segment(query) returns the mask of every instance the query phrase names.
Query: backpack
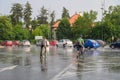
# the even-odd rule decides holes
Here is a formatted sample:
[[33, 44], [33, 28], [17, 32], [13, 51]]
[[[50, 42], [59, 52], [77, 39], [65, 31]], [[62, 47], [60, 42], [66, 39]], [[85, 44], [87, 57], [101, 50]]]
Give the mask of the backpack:
[[46, 46], [46, 41], [44, 40], [41, 41], [41, 46]]

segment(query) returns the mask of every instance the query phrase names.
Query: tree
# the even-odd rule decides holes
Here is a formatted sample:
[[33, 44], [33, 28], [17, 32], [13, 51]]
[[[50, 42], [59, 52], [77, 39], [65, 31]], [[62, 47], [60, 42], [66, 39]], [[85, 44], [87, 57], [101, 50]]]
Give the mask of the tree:
[[22, 13], [23, 9], [22, 5], [18, 3], [14, 3], [11, 9], [10, 13], [12, 13], [11, 16], [12, 24], [15, 25], [19, 23], [22, 19], [23, 14]]
[[68, 18], [69, 19], [70, 18], [68, 10], [64, 7], [63, 8], [62, 18]]
[[[108, 41], [110, 41], [110, 36], [112, 36], [111, 29], [108, 25], [104, 24], [98, 24], [93, 28], [92, 28], [90, 33], [89, 33], [93, 39], [102, 39], [103, 37], [103, 40]], [[104, 28], [104, 29], [103, 30], [103, 28]]]
[[53, 24], [55, 17], [55, 11], [53, 11], [50, 15], [50, 25], [54, 25]]
[[37, 22], [39, 21], [34, 18], [31, 22], [32, 28], [33, 30], [37, 28], [35, 27], [37, 27], [39, 23]]
[[72, 30], [75, 35], [74, 34], [74, 38], [78, 38], [80, 34], [81, 35], [82, 35], [86, 38], [89, 34], [90, 36], [89, 31], [90, 33], [91, 29], [93, 26], [94, 25], [97, 13], [98, 12], [92, 11], [88, 12], [84, 12], [83, 16], [80, 16], [76, 21], [73, 26]]
[[50, 28], [49, 27], [47, 24], [43, 24], [38, 27], [35, 27], [37, 28], [33, 31], [33, 35], [36, 36], [43, 36], [49, 39]]
[[72, 37], [71, 38], [72, 34], [72, 33], [70, 25], [69, 20], [65, 18], [63, 18], [60, 23], [57, 30], [56, 34], [58, 39], [61, 39], [66, 38], [71, 39]]
[[39, 23], [39, 25], [43, 24], [47, 24], [48, 22], [47, 23], [48, 15], [48, 10], [43, 7], [45, 6], [43, 6], [40, 11], [40, 13], [38, 17], [37, 15], [37, 19]]
[[52, 34], [53, 34], [52, 30], [52, 26], [54, 22], [55, 16], [55, 12], [53, 11], [50, 15], [50, 37], [52, 40]]
[[[120, 39], [120, 5], [116, 6], [110, 6], [108, 10], [109, 11], [105, 11], [103, 20], [105, 21], [103, 23], [108, 25], [109, 26], [111, 30], [112, 36], [110, 36], [108, 37], [113, 38], [113, 41], [117, 41], [115, 40]], [[109, 35], [109, 34], [108, 33], [108, 35]]]
[[30, 38], [30, 34], [28, 30], [28, 29], [20, 27], [23, 26], [18, 24], [14, 27], [13, 26], [13, 31], [15, 35], [15, 40], [25, 40]]
[[5, 16], [0, 16], [0, 34], [1, 32], [0, 36], [0, 40], [10, 40], [14, 39], [14, 33], [12, 31], [12, 25], [9, 18]]
[[41, 31], [40, 27], [36, 27], [34, 31], [33, 29], [33, 36], [43, 36], [42, 29]]
[[49, 39], [50, 33], [49, 35], [50, 31], [50, 28], [48, 24], [42, 24], [40, 27], [41, 31], [42, 29], [43, 36], [44, 36]]
[[23, 12], [24, 14], [24, 21], [26, 25], [27, 28], [31, 23], [31, 20], [32, 10], [31, 6], [28, 1], [25, 6], [25, 8]]

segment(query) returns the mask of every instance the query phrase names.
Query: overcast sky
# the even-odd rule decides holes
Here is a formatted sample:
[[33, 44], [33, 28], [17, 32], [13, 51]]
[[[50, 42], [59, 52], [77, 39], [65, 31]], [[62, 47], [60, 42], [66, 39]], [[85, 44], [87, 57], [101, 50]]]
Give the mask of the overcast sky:
[[[61, 17], [62, 11], [63, 7], [64, 7], [69, 10], [70, 17], [71, 16], [76, 12], [82, 12], [87, 11], [89, 12], [91, 10], [96, 11], [98, 12], [98, 16], [97, 20], [100, 20], [101, 19], [102, 9], [101, 11], [102, 3], [104, 0], [0, 0], [0, 14], [4, 15], [5, 13], [5, 15], [10, 14], [10, 12], [11, 8], [14, 3], [22, 3], [20, 4], [25, 5], [27, 1], [31, 4], [33, 13], [32, 12], [32, 17], [36, 17], [37, 16], [39, 12], [42, 7], [43, 6], [50, 11], [53, 11], [54, 10], [56, 15], [56, 19], [62, 18]], [[107, 8], [111, 5], [115, 6], [113, 5], [120, 5], [120, 0], [105, 0], [105, 5], [105, 9], [109, 9]]]

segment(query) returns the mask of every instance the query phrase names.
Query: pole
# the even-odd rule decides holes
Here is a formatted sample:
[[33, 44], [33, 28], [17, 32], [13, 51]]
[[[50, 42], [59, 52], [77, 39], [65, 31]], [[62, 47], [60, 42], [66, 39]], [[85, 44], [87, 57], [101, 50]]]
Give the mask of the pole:
[[103, 0], [102, 3], [102, 9], [101, 7], [102, 11], [102, 40], [104, 40], [104, 36], [103, 31], [104, 33], [103, 28], [103, 20], [105, 8], [105, 0]]

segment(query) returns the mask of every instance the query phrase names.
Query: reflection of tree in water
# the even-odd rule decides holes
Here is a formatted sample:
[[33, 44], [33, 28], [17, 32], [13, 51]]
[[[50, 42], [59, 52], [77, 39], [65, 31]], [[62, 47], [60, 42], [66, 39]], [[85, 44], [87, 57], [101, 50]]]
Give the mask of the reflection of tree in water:
[[30, 56], [27, 56], [25, 60], [25, 66], [27, 66], [31, 65], [31, 61]]
[[15, 57], [14, 55], [12, 62], [14, 65], [20, 65], [20, 60], [22, 60], [22, 58], [20, 57]]
[[24, 59], [21, 57], [14, 57], [12, 62], [14, 65], [27, 66], [31, 65], [31, 61], [29, 57], [25, 57]]
[[80, 73], [83, 73], [84, 65], [83, 63], [77, 63], [76, 68], [77, 68], [76, 71], [77, 76], [78, 80], [82, 80], [82, 74]]
[[8, 61], [9, 56], [2, 54], [0, 54], [0, 62], [5, 63], [9, 61], [9, 59]]
[[42, 58], [40, 59], [41, 65], [41, 69], [42, 71], [46, 71], [47, 69], [47, 59], [46, 58]]
[[115, 72], [120, 73], [120, 56], [119, 52], [105, 52], [99, 55], [102, 57], [100, 58], [102, 61], [102, 62], [98, 64], [101, 64], [105, 69], [106, 67], [109, 72]]
[[31, 61], [30, 57], [32, 57], [28, 55], [26, 56], [18, 56], [20, 57], [14, 56], [12, 59], [12, 64], [17, 65], [23, 66], [27, 66], [31, 65]]
[[7, 55], [5, 54], [0, 54], [0, 62], [5, 63], [12, 63], [13, 65], [13, 61], [14, 55], [12, 54]]
[[119, 65], [115, 65], [110, 67], [109, 70], [110, 71], [120, 73], [120, 63]]
[[41, 53], [42, 55], [40, 57], [41, 69], [42, 71], [46, 71], [47, 69], [47, 51], [45, 51], [44, 47], [41, 52], [43, 53]]
[[56, 50], [57, 50], [56, 46], [52, 46], [48, 48], [50, 48], [49, 52], [50, 51], [49, 53], [52, 53], [49, 55], [56, 55]]

